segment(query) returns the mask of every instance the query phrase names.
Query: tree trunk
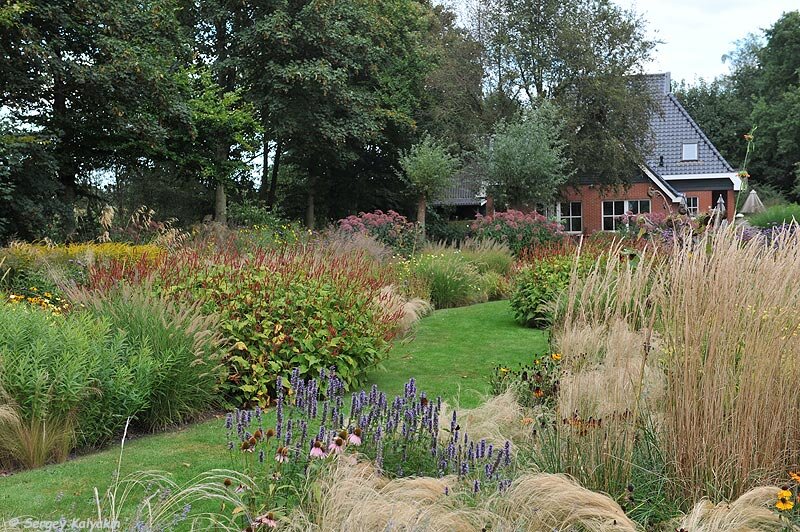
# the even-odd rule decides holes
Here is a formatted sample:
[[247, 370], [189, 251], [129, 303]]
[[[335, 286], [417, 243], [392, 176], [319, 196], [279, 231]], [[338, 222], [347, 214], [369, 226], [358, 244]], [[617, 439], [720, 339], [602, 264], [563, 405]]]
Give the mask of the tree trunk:
[[486, 216], [493, 216], [495, 213], [494, 199], [491, 195], [487, 195], [486, 200]]
[[314, 230], [315, 220], [315, 181], [313, 178], [309, 178], [308, 185], [307, 205], [306, 212], [305, 221], [306, 227], [310, 230]]
[[275, 155], [272, 167], [272, 172], [267, 199], [267, 206], [271, 209], [273, 208], [276, 200], [276, 193], [279, 171], [280, 162], [282, 151], [282, 141], [279, 139], [276, 144]]
[[417, 221], [420, 227], [420, 230], [423, 235], [425, 234], [425, 225], [426, 215], [427, 201], [425, 195], [420, 195], [418, 199], [417, 210]]
[[[68, 238], [72, 236], [75, 229], [74, 209], [77, 196], [76, 166], [73, 161], [70, 153], [68, 128], [70, 123], [67, 116], [66, 97], [66, 85], [61, 74], [56, 70], [53, 77], [53, 121], [56, 128], [61, 129], [62, 133], [56, 145], [56, 158], [58, 166], [56, 172], [58, 180], [62, 187], [61, 197], [62, 201], [69, 209], [69, 216], [64, 221], [64, 227]], [[60, 52], [57, 53], [60, 59]]]
[[214, 209], [216, 222], [222, 224], [227, 224], [227, 202], [224, 184], [218, 183], [216, 187], [215, 196], [215, 202]]
[[270, 150], [269, 143], [271, 142], [265, 136], [263, 144], [263, 159], [261, 183], [257, 193], [260, 200], [266, 200], [267, 196], [269, 174], [270, 168], [268, 164], [268, 157]]

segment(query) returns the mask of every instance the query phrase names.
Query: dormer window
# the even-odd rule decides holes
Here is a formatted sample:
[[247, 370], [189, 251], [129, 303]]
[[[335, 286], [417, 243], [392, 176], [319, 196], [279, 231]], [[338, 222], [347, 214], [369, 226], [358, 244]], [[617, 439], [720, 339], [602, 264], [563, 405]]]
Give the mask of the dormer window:
[[696, 161], [699, 159], [698, 154], [698, 143], [682, 143], [682, 161]]

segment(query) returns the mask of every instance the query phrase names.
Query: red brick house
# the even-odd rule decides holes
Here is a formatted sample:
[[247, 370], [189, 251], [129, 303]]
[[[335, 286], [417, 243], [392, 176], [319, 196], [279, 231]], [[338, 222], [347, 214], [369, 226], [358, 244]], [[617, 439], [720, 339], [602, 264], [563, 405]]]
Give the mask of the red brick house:
[[[547, 212], [560, 219], [569, 232], [587, 234], [599, 231], [611, 231], [619, 228], [621, 217], [626, 214], [657, 213], [667, 214], [685, 210], [692, 215], [709, 211], [716, 206], [721, 198], [726, 208], [727, 219], [732, 220], [735, 196], [741, 187], [741, 179], [670, 91], [670, 73], [647, 75], [646, 81], [661, 107], [662, 112], [654, 115], [651, 121], [653, 148], [641, 170], [628, 186], [610, 190], [599, 187], [588, 177], [562, 190], [560, 202]], [[487, 203], [491, 206], [491, 199], [482, 194], [477, 180], [461, 177], [448, 192], [440, 204], [454, 206], [457, 215], [472, 217], [479, 212], [485, 213]]]

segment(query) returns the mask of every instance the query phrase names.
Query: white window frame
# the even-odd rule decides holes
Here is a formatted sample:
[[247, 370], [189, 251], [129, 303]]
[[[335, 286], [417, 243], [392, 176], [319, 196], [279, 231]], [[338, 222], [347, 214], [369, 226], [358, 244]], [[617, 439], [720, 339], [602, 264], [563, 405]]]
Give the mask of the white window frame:
[[[583, 209], [582, 202], [578, 201], [565, 201], [556, 203], [555, 208], [557, 220], [563, 225], [564, 220], [570, 224], [568, 226], [570, 229], [565, 228], [565, 232], [572, 234], [582, 234], [583, 230]], [[571, 220], [575, 219], [579, 221], [580, 230], [576, 231], [571, 229]], [[580, 206], [580, 215], [575, 216], [572, 212], [573, 204], [576, 204]], [[569, 213], [565, 216], [562, 211], [562, 204], [566, 204], [569, 205]]]
[[686, 196], [686, 206], [688, 215], [693, 217], [699, 214], [699, 196]]
[[[681, 161], [699, 161], [699, 142], [683, 142], [682, 145]], [[690, 146], [694, 146], [694, 157], [690, 158], [686, 156], [686, 149]]]
[[[602, 231], [609, 232], [617, 231], [622, 224], [618, 219], [628, 213], [634, 211], [631, 207], [632, 203], [636, 203], [637, 209], [634, 214], [648, 214], [652, 212], [652, 204], [650, 199], [643, 199], [625, 200], [616, 199], [612, 200], [603, 200], [601, 204], [601, 225]], [[617, 214], [605, 215], [605, 203], [616, 203], [618, 202], [622, 202], [624, 208], [622, 214]], [[605, 229], [605, 219], [612, 219], [612, 225], [613, 229]], [[643, 213], [640, 207], [643, 202], [647, 202], [647, 211]]]

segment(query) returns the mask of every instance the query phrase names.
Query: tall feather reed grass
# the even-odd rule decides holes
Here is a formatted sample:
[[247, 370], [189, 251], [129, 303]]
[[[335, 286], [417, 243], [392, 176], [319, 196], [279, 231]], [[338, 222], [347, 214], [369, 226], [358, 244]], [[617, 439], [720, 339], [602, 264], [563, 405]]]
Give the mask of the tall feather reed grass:
[[[732, 499], [759, 484], [773, 482], [788, 468], [800, 464], [800, 343], [797, 336], [800, 331], [800, 242], [795, 231], [786, 231], [770, 242], [758, 238], [744, 244], [733, 227], [677, 243], [671, 253], [646, 249], [633, 260], [614, 248], [605, 261], [599, 261], [584, 280], [575, 279], [558, 308], [554, 339], [573, 346], [590, 345], [592, 340], [581, 337], [581, 331], [607, 331], [607, 324], [621, 322], [643, 335], [641, 372], [636, 384], [635, 410], [657, 421], [658, 444], [669, 459], [667, 466], [675, 499], [696, 500], [703, 496]], [[642, 401], [654, 355], [663, 374], [663, 401]], [[625, 356], [632, 350], [618, 347], [616, 353], [605, 351], [605, 358]], [[660, 354], [651, 353], [656, 342]], [[578, 353], [564, 353], [567, 360]]]

